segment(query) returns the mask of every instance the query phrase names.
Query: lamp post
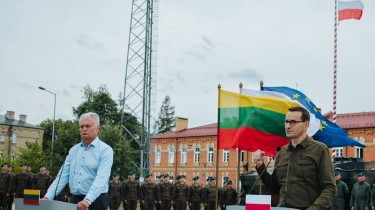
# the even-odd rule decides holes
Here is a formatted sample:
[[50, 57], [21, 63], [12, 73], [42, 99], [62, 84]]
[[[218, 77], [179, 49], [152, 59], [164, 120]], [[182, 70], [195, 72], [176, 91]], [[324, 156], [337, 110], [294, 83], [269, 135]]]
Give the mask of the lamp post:
[[38, 88], [41, 90], [45, 91], [53, 95], [54, 95], [54, 108], [53, 119], [52, 123], [53, 121], [52, 134], [52, 151], [53, 153], [53, 149], [55, 137], [55, 119], [56, 103], [56, 94], [48, 90], [43, 87], [39, 86]]

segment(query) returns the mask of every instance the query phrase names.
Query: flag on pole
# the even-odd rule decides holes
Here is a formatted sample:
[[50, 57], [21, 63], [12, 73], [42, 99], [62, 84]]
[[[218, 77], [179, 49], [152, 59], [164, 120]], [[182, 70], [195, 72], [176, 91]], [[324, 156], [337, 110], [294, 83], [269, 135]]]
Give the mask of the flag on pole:
[[360, 0], [349, 1], [345, 1], [339, 0], [338, 3], [338, 20], [340, 21], [349, 19], [353, 19], [360, 20], [362, 16], [364, 6]]
[[217, 140], [218, 149], [228, 149], [237, 148], [241, 150], [245, 150], [254, 151], [258, 149], [265, 151], [268, 156], [273, 154], [276, 150], [277, 147], [283, 146], [289, 143], [289, 139], [286, 136], [283, 122], [285, 119], [285, 115], [290, 107], [299, 106], [299, 104], [292, 101], [274, 97], [258, 96], [248, 96], [219, 89], [218, 132], [218, 142]]
[[321, 142], [325, 144], [330, 148], [337, 147], [349, 146], [366, 147], [358, 141], [347, 136], [346, 132], [342, 128], [328, 120], [324, 117], [312, 101], [306, 95], [299, 91], [288, 87], [263, 87], [264, 92], [274, 92], [280, 94], [280, 97], [286, 97], [297, 101], [301, 104], [316, 118], [320, 120], [319, 130], [313, 135], [314, 139]]

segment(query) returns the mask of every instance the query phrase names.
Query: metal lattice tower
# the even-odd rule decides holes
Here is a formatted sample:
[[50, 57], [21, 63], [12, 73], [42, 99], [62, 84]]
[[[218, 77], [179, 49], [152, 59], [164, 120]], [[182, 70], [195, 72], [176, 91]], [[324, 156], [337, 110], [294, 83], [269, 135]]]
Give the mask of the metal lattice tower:
[[[157, 29], [154, 23], [158, 21], [158, 0], [132, 0], [132, 6], [127, 56], [127, 59], [123, 97], [121, 101], [121, 108], [122, 112], [121, 123], [122, 128], [126, 131], [129, 136], [138, 143], [141, 149], [139, 169], [142, 177], [144, 173], [149, 171], [150, 129], [152, 96], [156, 88], [156, 84], [152, 78], [156, 78], [156, 61], [156, 53], [152, 50], [156, 48], [156, 41]], [[127, 115], [124, 113], [129, 113], [133, 116], [137, 117], [142, 127], [141, 136], [130, 132], [130, 129], [126, 127]]]

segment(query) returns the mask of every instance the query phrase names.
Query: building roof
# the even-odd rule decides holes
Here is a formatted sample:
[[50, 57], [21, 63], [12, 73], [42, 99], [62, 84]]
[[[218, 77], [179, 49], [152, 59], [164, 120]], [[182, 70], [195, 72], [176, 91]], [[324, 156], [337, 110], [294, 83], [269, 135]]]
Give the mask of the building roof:
[[11, 126], [24, 127], [38, 129], [44, 129], [38, 126], [23, 122], [19, 120], [13, 119], [14, 120], [10, 119], [9, 119], [2, 115], [0, 115], [0, 125], [6, 125]]
[[215, 123], [211, 124], [210, 124], [192, 128], [190, 128], [176, 132], [172, 132], [160, 134], [155, 135], [150, 138], [152, 139], [173, 138], [192, 137], [212, 136], [216, 136], [217, 134], [217, 124]]
[[[363, 128], [375, 127], [375, 112], [361, 112], [357, 113], [353, 113], [337, 114], [337, 125], [344, 129]], [[330, 112], [324, 115], [327, 118], [332, 121], [333, 112]]]

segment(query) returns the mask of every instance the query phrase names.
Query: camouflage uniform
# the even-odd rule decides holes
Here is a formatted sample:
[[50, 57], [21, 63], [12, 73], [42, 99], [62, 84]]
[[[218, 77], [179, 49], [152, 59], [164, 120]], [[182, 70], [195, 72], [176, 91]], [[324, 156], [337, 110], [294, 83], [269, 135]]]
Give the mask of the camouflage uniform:
[[372, 187], [371, 196], [371, 206], [375, 208], [375, 182]]
[[216, 197], [218, 193], [218, 191], [215, 185], [208, 184], [205, 188], [203, 194], [204, 202], [205, 206], [205, 210], [215, 210], [216, 208]]
[[11, 175], [6, 172], [2, 171], [0, 171], [0, 208], [5, 210], [6, 209], [8, 204], [7, 199], [11, 193], [12, 187], [11, 182], [12, 184], [12, 179]]
[[369, 207], [370, 205], [371, 189], [370, 185], [366, 182], [356, 182], [358, 183], [354, 184], [352, 189], [350, 203], [350, 207], [354, 207], [354, 210], [362, 210], [366, 208], [364, 207]]
[[[164, 174], [161, 174], [159, 177], [159, 183], [157, 185], [158, 190], [160, 190], [160, 186], [164, 183]], [[160, 200], [155, 204], [155, 210], [161, 210], [161, 204]], [[160, 194], [159, 193], [159, 197], [160, 199]]]
[[202, 198], [202, 194], [203, 188], [198, 184], [199, 185], [192, 184], [189, 188], [189, 194], [188, 199], [190, 207], [190, 210], [200, 210], [201, 206]]
[[[155, 204], [158, 200], [159, 202], [157, 185], [151, 182], [147, 182], [142, 185], [140, 192], [141, 192], [140, 195], [143, 205], [143, 210], [154, 210]], [[146, 175], [145, 178], [148, 178]]]
[[173, 192], [173, 199], [175, 207], [174, 210], [186, 210], [188, 199], [188, 186], [184, 183], [179, 183], [175, 185]]
[[119, 181], [110, 180], [109, 183], [108, 198], [109, 196], [109, 209], [112, 210], [118, 210], [121, 203], [121, 182]]
[[32, 189], [32, 178], [30, 174], [31, 173], [25, 172], [19, 172], [21, 173], [17, 173], [15, 179], [15, 188], [16, 198], [23, 198], [24, 194], [24, 189]]
[[[10, 183], [11, 187], [10, 194], [7, 199], [7, 208], [8, 210], [12, 210], [12, 205], [14, 200], [15, 186], [15, 174], [13, 174], [10, 170], [9, 173], [10, 177], [11, 175], [11, 179]], [[9, 167], [11, 167], [10, 165]]]
[[330, 206], [330, 210], [344, 210], [345, 208], [345, 201], [349, 196], [349, 190], [347, 186], [343, 181], [339, 180], [337, 180], [336, 183], [336, 196], [333, 202], [331, 208]]
[[173, 184], [168, 182], [164, 182], [160, 185], [159, 186], [159, 195], [161, 203], [161, 210], [170, 210], [171, 208], [172, 196], [173, 188]]
[[69, 202], [69, 199], [71, 195], [70, 194], [70, 189], [68, 183], [63, 189], [57, 196], [57, 199], [58, 201]]
[[124, 202], [127, 206], [127, 210], [136, 210], [137, 206], [137, 200], [139, 200], [140, 192], [140, 185], [138, 181], [134, 180], [134, 181], [129, 180], [125, 182], [124, 182], [122, 186], [122, 194]]
[[228, 182], [228, 185], [230, 185], [226, 187], [222, 193], [223, 207], [223, 209], [227, 209], [225, 208], [229, 205], [237, 205], [237, 197], [238, 199], [237, 193], [235, 189], [231, 187], [230, 182]]
[[44, 173], [45, 174], [39, 173], [38, 172], [35, 176], [34, 185], [34, 189], [40, 190], [40, 197], [43, 198], [52, 182], [52, 177]]

